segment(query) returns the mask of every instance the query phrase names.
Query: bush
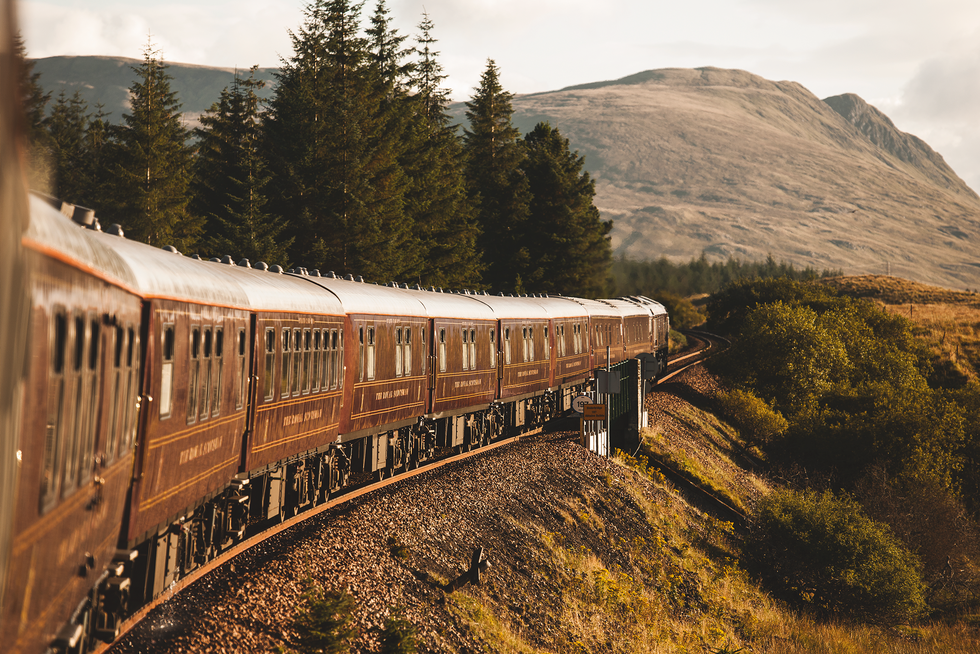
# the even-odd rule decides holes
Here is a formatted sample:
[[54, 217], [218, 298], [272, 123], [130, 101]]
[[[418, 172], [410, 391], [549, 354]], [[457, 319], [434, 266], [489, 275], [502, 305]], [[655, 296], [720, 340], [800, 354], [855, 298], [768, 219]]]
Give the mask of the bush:
[[926, 609], [924, 590], [917, 561], [899, 542], [887, 527], [868, 518], [853, 499], [837, 497], [829, 490], [823, 493], [781, 491], [769, 495], [760, 502], [753, 520], [746, 553], [776, 592], [791, 601], [808, 603], [822, 611], [855, 616], [870, 620], [895, 623], [915, 617]]
[[409, 621], [400, 615], [387, 618], [381, 636], [382, 654], [411, 654], [417, 651], [416, 629]]
[[728, 393], [721, 393], [718, 397], [721, 411], [725, 418], [738, 428], [744, 441], [747, 449], [755, 445], [760, 445], [768, 443], [787, 429], [789, 423], [780, 413], [769, 406], [766, 402], [749, 392], [741, 390], [734, 390]]
[[304, 594], [305, 606], [296, 618], [294, 625], [298, 632], [299, 652], [306, 654], [330, 654], [349, 651], [349, 642], [357, 633], [351, 622], [355, 607], [353, 596], [343, 591], [326, 591], [320, 586], [311, 584]]

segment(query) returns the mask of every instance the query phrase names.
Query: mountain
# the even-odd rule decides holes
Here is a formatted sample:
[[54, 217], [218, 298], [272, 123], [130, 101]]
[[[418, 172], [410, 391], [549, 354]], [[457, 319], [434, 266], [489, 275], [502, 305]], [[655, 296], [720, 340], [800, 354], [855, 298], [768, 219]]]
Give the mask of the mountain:
[[[848, 274], [886, 273], [951, 288], [980, 288], [980, 199], [924, 141], [897, 129], [889, 118], [853, 93], [820, 100], [798, 83], [770, 81], [744, 71], [703, 68], [650, 70], [616, 80], [598, 82], [514, 97], [514, 123], [525, 134], [542, 120], [557, 128], [586, 159], [586, 166], [596, 181], [596, 203], [605, 217], [614, 219], [613, 245], [618, 255], [642, 259], [665, 257], [682, 262], [704, 253], [711, 261], [733, 257], [748, 260], [773, 258], [819, 269], [841, 269]], [[138, 60], [106, 57], [54, 57], [35, 60], [42, 84], [51, 91], [80, 89], [91, 105], [101, 100], [114, 121], [120, 121]], [[217, 99], [220, 91], [231, 83], [235, 70], [170, 63], [170, 71], [190, 124]], [[465, 107], [461, 102], [452, 108], [461, 123], [465, 121]], [[259, 77], [274, 82], [274, 69], [259, 69]]]
[[[109, 120], [115, 123], [122, 122], [122, 113], [129, 113], [129, 89], [136, 77], [133, 68], [142, 64], [142, 59], [101, 56], [57, 56], [34, 60], [34, 71], [41, 74], [40, 82], [45, 89], [52, 92], [52, 103], [62, 89], [69, 96], [78, 90], [93, 111], [97, 103], [102, 103], [110, 114]], [[219, 68], [189, 64], [166, 62], [169, 74], [174, 78], [170, 87], [178, 93], [184, 114], [193, 126], [201, 114], [217, 101], [222, 90], [232, 84], [235, 73], [234, 68]], [[264, 97], [271, 97], [275, 68], [258, 68], [256, 77], [267, 82], [266, 87], [258, 93]], [[248, 67], [240, 70], [247, 77]]]
[[652, 70], [615, 80], [514, 97], [515, 123], [525, 132], [542, 119], [551, 122], [584, 156], [597, 185], [596, 203], [606, 218], [614, 218], [613, 244], [617, 254], [640, 259], [661, 257], [685, 261], [704, 252], [709, 259], [736, 258], [757, 260], [771, 255], [800, 267], [843, 269], [846, 274], [887, 273], [953, 288], [980, 287], [980, 199], [926, 143], [897, 129], [886, 116], [852, 94], [822, 101], [796, 82], [772, 82], [744, 71], [703, 68]]

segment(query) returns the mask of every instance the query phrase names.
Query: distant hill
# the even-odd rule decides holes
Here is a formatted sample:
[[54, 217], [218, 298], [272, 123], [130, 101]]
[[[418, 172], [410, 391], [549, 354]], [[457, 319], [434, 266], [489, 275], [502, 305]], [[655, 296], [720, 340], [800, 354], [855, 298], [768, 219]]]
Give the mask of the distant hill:
[[[129, 113], [128, 90], [136, 77], [132, 69], [142, 63], [142, 59], [96, 56], [58, 56], [32, 60], [35, 64], [34, 71], [40, 73], [42, 87], [52, 92], [52, 102], [63, 89], [68, 96], [79, 90], [92, 110], [100, 102], [110, 114], [109, 120], [116, 123], [122, 122], [122, 113]], [[171, 87], [178, 92], [186, 117], [192, 123], [218, 99], [222, 90], [232, 84], [235, 73], [234, 68], [221, 68], [167, 62], [169, 74], [174, 78]], [[259, 68], [256, 73], [257, 78], [268, 81], [266, 87], [258, 93], [264, 97], [271, 97], [276, 68]], [[245, 68], [241, 72], [246, 76], [249, 70]]]
[[[847, 274], [887, 273], [950, 288], [980, 289], [980, 199], [924, 141], [898, 130], [888, 117], [852, 93], [821, 100], [796, 82], [773, 82], [744, 71], [704, 68], [649, 70], [617, 80], [588, 83], [555, 91], [516, 96], [514, 124], [525, 133], [543, 119], [557, 127], [586, 159], [586, 166], [597, 182], [597, 205], [605, 217], [614, 219], [613, 244], [618, 254], [635, 258], [668, 258], [685, 261], [704, 252], [711, 259], [762, 259], [769, 255], [801, 267], [841, 269]], [[46, 89], [81, 90], [91, 105], [100, 100], [119, 122], [137, 60], [105, 57], [53, 57], [34, 61]], [[212, 104], [233, 78], [234, 70], [170, 63], [173, 82], [191, 122]], [[452, 108], [461, 122], [465, 121], [462, 102]], [[261, 77], [272, 81], [274, 69], [261, 69]]]
[[614, 219], [613, 245], [617, 253], [630, 257], [686, 260], [703, 252], [711, 259], [733, 257], [758, 260], [769, 254], [800, 267], [843, 269], [846, 274], [887, 273], [952, 288], [980, 288], [980, 199], [925, 142], [897, 130], [886, 116], [852, 94], [822, 101], [795, 82], [772, 82], [745, 71], [706, 68], [651, 70], [614, 81], [587, 84], [514, 98], [515, 122], [524, 132], [543, 119], [559, 129], [582, 154], [597, 183], [597, 205], [605, 217]]

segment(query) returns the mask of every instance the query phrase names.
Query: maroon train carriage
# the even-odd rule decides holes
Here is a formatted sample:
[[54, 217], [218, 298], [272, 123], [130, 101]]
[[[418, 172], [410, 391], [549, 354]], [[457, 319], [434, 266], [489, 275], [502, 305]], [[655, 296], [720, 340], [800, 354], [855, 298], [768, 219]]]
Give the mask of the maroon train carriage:
[[649, 309], [629, 299], [621, 298], [617, 299], [604, 299], [599, 302], [612, 306], [622, 314], [621, 343], [617, 343], [615, 347], [621, 347], [624, 359], [636, 358], [639, 354], [650, 351], [651, 331], [651, 313]]
[[[315, 285], [302, 276], [281, 274], [277, 265], [268, 271], [240, 266], [233, 271], [236, 281], [248, 296], [252, 309], [248, 356], [253, 359], [252, 384], [247, 400], [249, 419], [243, 450], [245, 459], [241, 471], [229, 492], [229, 501], [236, 503], [238, 513], [260, 519], [289, 516], [323, 501], [342, 484], [343, 473], [336, 457], [336, 442], [343, 416], [345, 319], [343, 306], [335, 295]], [[240, 520], [233, 520], [235, 529], [244, 527]]]
[[94, 235], [36, 197], [31, 199], [31, 222], [23, 241], [31, 266], [31, 337], [27, 346], [30, 362], [18, 445], [18, 468], [13, 538], [0, 617], [0, 641], [8, 652], [41, 652], [52, 644], [64, 648], [84, 648], [88, 629], [105, 640], [115, 637], [128, 586], [123, 561], [116, 560], [118, 538], [132, 466], [138, 399], [140, 300], [132, 291], [136, 283], [124, 261]]
[[645, 349], [641, 349], [639, 353], [634, 356], [646, 360], [652, 357], [656, 363], [648, 367], [655, 368], [654, 375], [659, 377], [666, 370], [669, 345], [669, 316], [663, 305], [645, 296], [633, 296], [626, 298], [622, 298], [633, 302], [645, 308], [650, 314], [650, 338]]
[[584, 391], [586, 384], [592, 375], [591, 356], [588, 345], [589, 317], [585, 308], [578, 302], [571, 298], [558, 296], [534, 298], [534, 301], [546, 309], [551, 317], [550, 331], [552, 342], [552, 369], [550, 385], [559, 395], [558, 409], [562, 411], [569, 409], [575, 396]]
[[428, 291], [406, 291], [415, 294], [426, 310], [429, 321], [427, 330], [430, 353], [427, 373], [429, 402], [423, 427], [436, 446], [468, 450], [487, 444], [503, 430], [503, 417], [498, 404], [498, 345], [499, 327], [497, 318], [489, 306], [480, 300], [482, 296]]
[[344, 467], [342, 472], [369, 473], [380, 479], [391, 474], [394, 470], [412, 467], [431, 454], [431, 445], [427, 448], [419, 418], [427, 412], [429, 403], [427, 380], [427, 315], [424, 307], [415, 295], [397, 288], [333, 277], [310, 276], [305, 279], [338, 298], [345, 312], [342, 380], [344, 411], [340, 422], [335, 457], [336, 463]]
[[[623, 327], [624, 315], [620, 308], [602, 300], [574, 298], [585, 310], [589, 317], [589, 327], [587, 337], [587, 342], [591, 353], [593, 369], [604, 369], [607, 365], [613, 365], [625, 359], [625, 346], [623, 338]], [[607, 346], [609, 350], [609, 359], [607, 362]]]
[[121, 538], [125, 547], [138, 550], [133, 580], [135, 596], [145, 600], [159, 594], [183, 572], [191, 571], [212, 556], [214, 545], [231, 539], [228, 516], [214, 514], [215, 504], [206, 501], [225, 492], [230, 480], [240, 471], [246, 415], [242, 381], [248, 359], [246, 338], [250, 317], [249, 298], [234, 281], [230, 267], [192, 259], [176, 253], [107, 234], [100, 236], [124, 259], [133, 272], [143, 303], [144, 360], [139, 438], [127, 513]]

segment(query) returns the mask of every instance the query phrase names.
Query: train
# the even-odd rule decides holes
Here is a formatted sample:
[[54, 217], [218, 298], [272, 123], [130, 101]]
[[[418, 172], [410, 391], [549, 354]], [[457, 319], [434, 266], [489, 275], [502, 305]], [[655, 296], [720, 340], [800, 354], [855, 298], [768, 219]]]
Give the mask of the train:
[[16, 453], [15, 492], [2, 516], [10, 533], [0, 599], [0, 640], [10, 652], [84, 652], [96, 642], [116, 639], [126, 616], [255, 531], [323, 503], [349, 484], [413, 469], [443, 452], [472, 450], [500, 438], [532, 430], [569, 410], [574, 397], [593, 388], [595, 371], [630, 358], [647, 357], [655, 371], [666, 367], [669, 319], [663, 305], [644, 297], [597, 300], [559, 296], [512, 296], [368, 282], [353, 276], [225, 258], [208, 260], [131, 241], [117, 224], [104, 230], [91, 210], [32, 194], [21, 246], [28, 270], [29, 328], [19, 430], [0, 436]]

